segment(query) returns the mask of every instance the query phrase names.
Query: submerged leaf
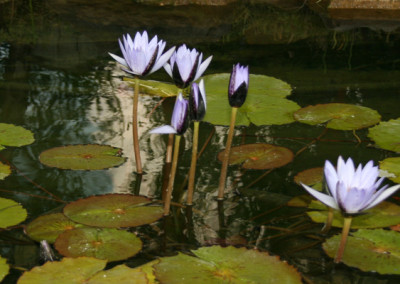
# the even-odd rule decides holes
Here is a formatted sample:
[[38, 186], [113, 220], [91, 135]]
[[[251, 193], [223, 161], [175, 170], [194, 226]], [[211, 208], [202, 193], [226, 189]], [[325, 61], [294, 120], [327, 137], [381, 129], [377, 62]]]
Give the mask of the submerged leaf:
[[7, 227], [16, 225], [25, 220], [27, 216], [27, 211], [18, 203], [13, 200], [10, 199], [0, 198], [0, 228], [7, 228]]
[[392, 151], [396, 152], [400, 152], [400, 118], [399, 118], [394, 120], [394, 119], [384, 122], [382, 122], [375, 126], [369, 129], [368, 137], [369, 137], [375, 142], [377, 146], [383, 149]]

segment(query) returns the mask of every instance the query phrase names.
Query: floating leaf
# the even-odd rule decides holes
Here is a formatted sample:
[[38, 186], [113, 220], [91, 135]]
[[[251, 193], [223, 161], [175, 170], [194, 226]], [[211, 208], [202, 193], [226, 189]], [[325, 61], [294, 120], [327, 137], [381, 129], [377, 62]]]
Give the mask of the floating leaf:
[[[294, 122], [293, 113], [300, 108], [295, 102], [285, 99], [291, 92], [291, 87], [286, 83], [278, 79], [262, 75], [251, 75], [249, 79], [249, 88], [247, 97], [243, 106], [239, 108], [236, 121], [236, 125], [249, 125], [250, 122], [256, 125], [280, 125]], [[217, 125], [229, 125], [230, 120], [231, 108], [228, 101], [228, 87], [230, 74], [226, 73], [216, 74], [204, 76], [204, 80], [207, 94], [207, 112], [204, 121]]]
[[95, 274], [105, 268], [107, 261], [89, 257], [80, 257], [78, 258], [64, 258], [60, 261], [48, 262], [41, 266], [35, 267], [29, 271], [25, 272], [19, 279], [17, 283], [20, 284], [53, 284], [55, 283], [60, 284], [83, 283], [87, 283], [86, 281]]
[[293, 198], [288, 201], [287, 205], [293, 207], [306, 207], [310, 204], [313, 199], [312, 199], [311, 195], [307, 194], [308, 195], [303, 195], [297, 196]]
[[[360, 229], [348, 237], [345, 250], [342, 258], [342, 262], [349, 266], [356, 267], [364, 271], [370, 271], [377, 272], [381, 274], [400, 274], [400, 233], [381, 229], [367, 230]], [[323, 245], [323, 248], [330, 257], [334, 258], [340, 243], [341, 235], [335, 235], [327, 240]]]
[[[139, 80], [139, 92], [144, 94], [157, 96], [164, 97], [170, 97], [177, 96], [179, 89], [173, 84], [150, 80]], [[134, 89], [135, 85], [135, 80], [133, 79], [124, 77], [124, 81], [127, 81]]]
[[140, 266], [134, 268], [135, 272], [137, 270], [145, 273], [148, 281], [148, 283], [154, 284], [155, 283], [159, 283], [156, 279], [154, 273], [154, 265], [159, 263], [161, 261], [158, 259], [151, 261]]
[[91, 226], [113, 228], [139, 226], [145, 224], [149, 224], [159, 219], [163, 216], [163, 209], [159, 206], [149, 206], [152, 202], [151, 200], [145, 197], [126, 194], [105, 194], [107, 195], [93, 196], [70, 203], [64, 207], [64, 214], [71, 219], [79, 223]]
[[379, 167], [380, 171], [386, 171], [386, 172], [385, 176], [394, 182], [399, 183], [400, 183], [400, 157], [390, 157], [392, 158], [387, 158], [382, 161], [379, 162]]
[[7, 165], [0, 162], [0, 180], [3, 180], [4, 179], [11, 174], [11, 171], [10, 166]]
[[70, 257], [86, 256], [93, 257], [110, 261], [124, 260], [138, 253], [142, 247], [142, 242], [135, 234], [125, 231], [116, 229], [96, 228], [85, 227], [66, 231], [59, 235], [55, 243], [55, 247], [59, 253], [65, 256]]
[[17, 147], [21, 146], [28, 145], [34, 142], [34, 137], [32, 132], [20, 126], [16, 126], [11, 124], [0, 123], [0, 145], [9, 146], [13, 146]]
[[83, 283], [88, 284], [109, 284], [118, 283], [125, 284], [123, 283], [145, 284], [152, 283], [147, 281], [146, 273], [141, 271], [137, 269], [132, 269], [125, 265], [120, 265], [108, 270], [102, 271], [93, 276], [90, 280]]
[[9, 272], [9, 265], [7, 264], [7, 260], [4, 258], [0, 257], [0, 280], [1, 282], [4, 278]]
[[369, 137], [376, 143], [378, 147], [391, 151], [400, 152], [400, 118], [394, 120], [390, 120], [386, 122], [381, 122], [377, 125], [369, 129], [368, 137]]
[[[289, 149], [284, 147], [277, 146], [269, 144], [248, 144], [232, 147], [229, 160], [229, 164], [234, 165], [243, 163], [242, 167], [246, 169], [269, 169], [281, 167], [287, 164], [292, 161], [294, 156], [293, 152]], [[218, 158], [221, 162], [224, 156], [225, 151], [223, 151], [218, 154]]]
[[10, 199], [0, 198], [0, 228], [7, 228], [7, 227], [16, 225], [25, 220], [27, 216], [27, 211], [18, 203], [13, 200]]
[[[375, 228], [388, 227], [400, 223], [400, 206], [389, 202], [383, 202], [368, 210], [364, 214], [358, 215], [353, 217], [353, 220], [351, 225], [353, 229], [360, 228]], [[312, 211], [307, 213], [311, 219], [315, 222], [320, 223], [324, 223], [326, 222], [328, 210], [327, 207], [318, 201], [312, 201], [309, 206], [310, 209], [318, 209], [322, 211]], [[334, 210], [334, 218], [332, 226], [337, 227], [342, 227], [343, 223], [343, 218], [341, 214], [338, 210]]]
[[93, 144], [91, 145], [72, 145], [52, 148], [42, 152], [39, 158], [42, 163], [50, 167], [54, 167], [62, 169], [83, 170], [99, 170], [119, 166], [125, 162], [126, 158], [120, 156], [122, 152], [121, 149], [105, 145], [97, 145]]
[[354, 130], [368, 127], [377, 124], [380, 120], [381, 116], [378, 112], [372, 109], [362, 106], [338, 103], [332, 103], [328, 104], [320, 104], [313, 106], [308, 106], [299, 110], [294, 113], [294, 118], [300, 122], [312, 125], [327, 123], [326, 127], [328, 128], [340, 130]]
[[61, 213], [56, 213], [52, 214], [49, 214], [38, 217], [28, 224], [25, 231], [30, 238], [39, 242], [42, 240], [46, 240], [50, 243], [54, 243], [57, 237], [62, 233], [67, 230], [71, 230], [75, 228], [83, 227], [84, 225], [76, 223]]
[[324, 173], [323, 171], [323, 167], [318, 167], [314, 168], [311, 168], [298, 173], [294, 178], [295, 182], [300, 185], [302, 183], [306, 185], [310, 186], [315, 189], [321, 191], [323, 187], [323, 177]]
[[220, 283], [301, 283], [301, 278], [299, 274], [295, 269], [284, 262], [280, 261], [278, 257], [254, 250], [248, 250], [244, 248], [226, 247], [213, 246], [211, 247], [202, 247], [192, 252], [198, 257], [189, 256], [181, 253], [176, 256], [161, 258], [160, 263], [155, 265], [155, 270], [156, 278], [162, 283], [188, 283], [192, 284], [199, 283], [209, 283], [207, 284]]

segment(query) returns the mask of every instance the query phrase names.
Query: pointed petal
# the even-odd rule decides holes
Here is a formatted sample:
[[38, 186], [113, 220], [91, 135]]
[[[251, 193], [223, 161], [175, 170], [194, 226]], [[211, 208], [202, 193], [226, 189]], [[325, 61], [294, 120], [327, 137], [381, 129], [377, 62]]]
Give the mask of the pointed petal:
[[161, 68], [161, 67], [165, 65], [165, 64], [169, 59], [172, 55], [175, 50], [175, 47], [173, 47], [170, 49], [161, 56], [154, 65], [150, 72], [147, 74], [150, 74], [156, 71]]
[[306, 185], [301, 183], [301, 184], [303, 187], [305, 189], [314, 197], [326, 205], [334, 209], [340, 210], [339, 209], [339, 208], [333, 197], [330, 196], [322, 193]]
[[336, 187], [338, 180], [338, 178], [336, 170], [330, 161], [325, 161], [324, 170], [325, 180], [327, 184], [329, 192], [333, 197], [336, 201], [337, 199]]
[[207, 106], [206, 99], [206, 95], [204, 83], [203, 79], [202, 78], [199, 84], [199, 87], [200, 93], [202, 97], [204, 102], [204, 107], [206, 111]]
[[[375, 206], [387, 198], [399, 189], [400, 189], [400, 184], [398, 185], [396, 185], [389, 188], [380, 193], [380, 195], [375, 198], [374, 201], [373, 201], [366, 207], [363, 209], [365, 210], [369, 209]], [[379, 194], [379, 192], [375, 193], [378, 194]]]
[[122, 58], [118, 56], [111, 53], [108, 54], [116, 60], [116, 61], [125, 66], [128, 66], [125, 60], [125, 59]]
[[172, 69], [170, 64], [168, 63], [167, 63], [163, 66], [165, 70], [172, 79]]
[[153, 134], [173, 134], [177, 133], [175, 129], [172, 126], [168, 125], [164, 125], [153, 129], [148, 133]]
[[209, 65], [211, 61], [213, 56], [208, 57], [203, 63], [202, 62], [198, 69], [195, 76], [194, 80], [196, 80], [200, 77], [202, 76], [202, 75], [205, 71]]

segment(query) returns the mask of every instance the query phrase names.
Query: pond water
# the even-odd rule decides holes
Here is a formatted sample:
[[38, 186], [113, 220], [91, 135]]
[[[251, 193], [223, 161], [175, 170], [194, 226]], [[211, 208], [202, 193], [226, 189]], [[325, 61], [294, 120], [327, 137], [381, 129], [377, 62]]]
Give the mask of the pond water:
[[[0, 153], [1, 161], [13, 164], [13, 174], [1, 182], [0, 196], [19, 201], [29, 213], [26, 223], [40, 215], [53, 210], [58, 211], [65, 204], [35, 196], [47, 196], [41, 186], [66, 202], [89, 196], [110, 193], [136, 193], [160, 200], [167, 136], [147, 134], [154, 127], [169, 123], [174, 99], [166, 99], [159, 105], [162, 98], [144, 95], [139, 98], [140, 143], [145, 174], [140, 184], [135, 174], [131, 132], [132, 90], [121, 79], [125, 74], [107, 53], [120, 54], [117, 41], [122, 34], [145, 30], [167, 41], [168, 46], [184, 43], [203, 52], [206, 57], [213, 55], [213, 60], [205, 74], [229, 73], [234, 63], [249, 64], [251, 74], [261, 74], [278, 78], [289, 83], [293, 89], [290, 99], [302, 106], [335, 102], [361, 105], [377, 110], [384, 120], [397, 118], [400, 92], [400, 33], [392, 23], [382, 26], [370, 21], [359, 28], [356, 22], [347, 23], [334, 22], [304, 7], [297, 9], [280, 9], [273, 6], [241, 4], [220, 7], [182, 6], [148, 6], [126, 1], [97, 1], [95, 5], [84, 1], [6, 1], [1, 5], [0, 48], [0, 122], [23, 126], [34, 133], [35, 143], [20, 148], [8, 147]], [[131, 267], [154, 258], [213, 244], [234, 244], [265, 250], [286, 260], [301, 272], [306, 282], [331, 283], [398, 283], [399, 277], [364, 272], [341, 264], [336, 266], [320, 247], [326, 236], [319, 233], [322, 225], [311, 222], [303, 208], [290, 208], [283, 205], [293, 197], [305, 193], [293, 180], [295, 175], [305, 169], [322, 166], [325, 160], [336, 162], [337, 156], [351, 157], [359, 164], [372, 159], [376, 162], [396, 154], [375, 148], [367, 136], [367, 130], [356, 131], [362, 142], [358, 143], [352, 131], [329, 130], [318, 142], [310, 143], [325, 131], [325, 126], [309, 126], [298, 122], [279, 126], [236, 127], [233, 145], [262, 142], [288, 147], [295, 153], [307, 146], [292, 162], [261, 177], [266, 171], [244, 170], [237, 166], [230, 167], [228, 172], [227, 197], [222, 207], [218, 207], [215, 199], [221, 165], [216, 154], [225, 148], [227, 127], [201, 123], [200, 148], [210, 139], [198, 162], [193, 220], [189, 222], [179, 207], [175, 207], [166, 227], [161, 222], [136, 230], [145, 242], [145, 249], [127, 262]], [[128, 161], [120, 167], [98, 171], [73, 171], [50, 168], [41, 164], [38, 157], [42, 151], [56, 146], [88, 143], [106, 144], [121, 148]], [[1, 244], [0, 253], [12, 266], [29, 269], [40, 263], [38, 245], [25, 237], [21, 228], [0, 232]], [[176, 180], [174, 197], [176, 202], [184, 202], [185, 180], [190, 164], [192, 133], [190, 129], [184, 137]], [[163, 69], [148, 78], [172, 82]], [[14, 269], [4, 282], [13, 284], [20, 275], [20, 269]], [[328, 235], [339, 233], [339, 229], [333, 229]]]

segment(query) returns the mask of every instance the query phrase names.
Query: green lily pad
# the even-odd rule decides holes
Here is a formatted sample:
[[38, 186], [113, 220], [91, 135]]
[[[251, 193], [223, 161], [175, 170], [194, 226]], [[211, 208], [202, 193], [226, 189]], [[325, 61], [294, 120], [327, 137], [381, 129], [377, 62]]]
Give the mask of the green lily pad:
[[71, 219], [76, 222], [90, 226], [114, 228], [139, 226], [145, 224], [149, 224], [159, 219], [163, 216], [163, 210], [161, 206], [149, 206], [152, 202], [151, 200], [145, 197], [126, 194], [105, 194], [107, 195], [93, 196], [70, 203], [64, 207], [64, 214]]
[[295, 182], [300, 185], [302, 183], [311, 187], [319, 191], [322, 191], [323, 187], [323, 182], [324, 172], [323, 167], [318, 167], [314, 168], [310, 168], [298, 173], [294, 178]]
[[27, 235], [34, 240], [39, 242], [45, 240], [50, 243], [54, 243], [60, 234], [67, 230], [71, 230], [77, 228], [83, 227], [84, 225], [75, 222], [68, 218], [62, 213], [55, 213], [41, 216], [35, 219], [27, 225], [25, 230]]
[[368, 137], [369, 137], [375, 142], [377, 146], [383, 149], [398, 152], [400, 152], [400, 118], [394, 120], [390, 120], [386, 122], [381, 122], [377, 125], [369, 129]]
[[331, 103], [329, 104], [320, 104], [313, 106], [308, 106], [299, 110], [294, 113], [294, 118], [300, 122], [312, 125], [327, 123], [326, 127], [329, 128], [339, 130], [354, 130], [368, 127], [377, 124], [381, 118], [380, 114], [375, 110], [362, 106], [338, 103]]
[[[280, 125], [294, 122], [293, 113], [300, 108], [296, 103], [285, 98], [291, 93], [291, 87], [287, 83], [275, 78], [262, 75], [251, 75], [249, 79], [249, 88], [247, 97], [243, 106], [238, 109], [236, 125], [248, 125], [252, 123], [256, 125]], [[226, 73], [220, 74], [207, 75], [203, 77], [205, 85], [207, 97], [207, 113], [203, 120], [216, 125], [230, 125], [231, 108], [228, 101], [228, 89], [230, 74]]]
[[18, 203], [13, 200], [10, 199], [0, 198], [0, 228], [7, 228], [7, 227], [16, 225], [25, 220], [27, 216], [27, 211]]
[[313, 200], [311, 195], [307, 194], [308, 195], [302, 195], [294, 197], [288, 201], [287, 205], [293, 207], [307, 207], [311, 202]]
[[[400, 235], [398, 232], [380, 229], [370, 230], [366, 230], [360, 229], [348, 237], [344, 253], [342, 258], [342, 262], [349, 266], [358, 268], [363, 271], [370, 271], [377, 272], [381, 274], [400, 274]], [[327, 240], [323, 245], [323, 248], [330, 257], [334, 258], [338, 249], [341, 237], [340, 235], [335, 235]]]
[[19, 279], [17, 283], [20, 284], [53, 284], [55, 283], [60, 284], [83, 283], [87, 283], [86, 280], [105, 268], [107, 261], [89, 257], [79, 257], [77, 258], [64, 258], [60, 261], [48, 262], [41, 266], [35, 267], [29, 271], [25, 272]]
[[[384, 201], [376, 206], [364, 212], [364, 214], [358, 215], [353, 217], [352, 226], [353, 229], [360, 228], [379, 228], [392, 226], [400, 223], [400, 206], [393, 203]], [[309, 209], [316, 209], [321, 211], [313, 211], [307, 212], [308, 216], [315, 222], [320, 223], [325, 223], [327, 219], [328, 207], [318, 201], [313, 200], [309, 205]], [[332, 226], [337, 227], [342, 227], [343, 223], [343, 218], [339, 211], [334, 210], [334, 217], [333, 221]]]
[[[284, 147], [277, 146], [269, 144], [247, 144], [234, 147], [231, 148], [229, 163], [231, 165], [242, 164], [242, 167], [246, 169], [269, 169], [281, 167], [287, 164], [293, 160], [294, 156], [293, 152], [289, 149]], [[218, 154], [218, 158], [221, 162], [224, 156], [225, 151], [223, 151]]]
[[142, 247], [142, 241], [134, 234], [123, 230], [103, 228], [92, 228], [86, 227], [66, 231], [59, 235], [55, 243], [55, 247], [59, 253], [65, 256], [70, 257], [86, 256], [93, 257], [110, 261], [124, 260], [138, 253]]
[[7, 264], [7, 260], [4, 258], [0, 257], [0, 280], [1, 282], [4, 278], [9, 272], [9, 265]]
[[62, 169], [81, 170], [99, 170], [118, 166], [124, 163], [126, 159], [125, 157], [121, 157], [122, 149], [117, 148], [106, 145], [97, 145], [93, 144], [91, 145], [72, 145], [52, 148], [42, 152], [39, 158], [41, 162], [45, 165]]
[[4, 179], [11, 174], [11, 169], [9, 165], [4, 164], [0, 162], [0, 180], [3, 180]]
[[[163, 97], [170, 97], [177, 96], [179, 89], [178, 87], [171, 83], [166, 83], [157, 81], [149, 80], [139, 80], [139, 92], [143, 94], [156, 96]], [[124, 77], [124, 81], [128, 82], [131, 86], [133, 89], [135, 86], [135, 79]]]
[[135, 272], [137, 270], [145, 273], [148, 281], [147, 283], [153, 283], [151, 284], [158, 283], [159, 283], [156, 279], [154, 272], [154, 265], [158, 264], [161, 261], [158, 259], [151, 261], [140, 266], [134, 268]]
[[28, 145], [34, 142], [34, 137], [32, 132], [20, 126], [16, 126], [11, 124], [0, 123], [0, 145], [7, 146], [14, 146], [16, 147]]
[[394, 182], [399, 183], [400, 183], [400, 157], [390, 157], [392, 158], [387, 158], [382, 161], [379, 162], [379, 167], [380, 171], [384, 171], [386, 177]]
[[203, 247], [196, 250], [192, 251], [197, 257], [189, 256], [181, 253], [176, 256], [161, 258], [159, 264], [154, 265], [156, 277], [161, 283], [189, 283], [193, 284], [198, 283], [206, 283], [210, 284], [219, 283], [302, 283], [300, 275], [296, 270], [285, 262], [280, 261], [277, 256], [271, 256], [266, 253], [244, 248], [226, 247], [213, 246], [211, 247]]
[[147, 281], [146, 273], [141, 271], [138, 269], [132, 269], [125, 265], [120, 265], [108, 270], [102, 271], [93, 276], [90, 280], [84, 283], [91, 284], [106, 284], [119, 283], [123, 284], [124, 283], [145, 284], [152, 283]]

